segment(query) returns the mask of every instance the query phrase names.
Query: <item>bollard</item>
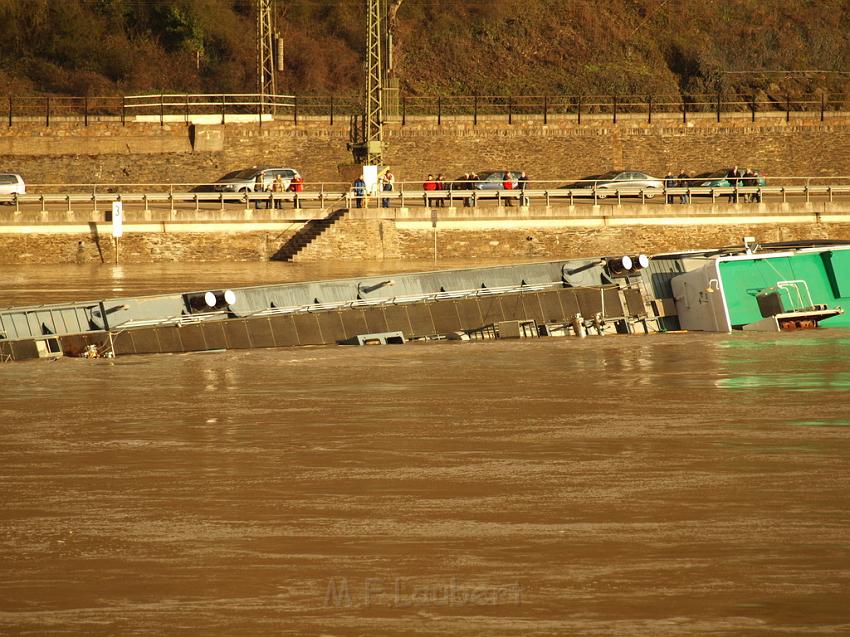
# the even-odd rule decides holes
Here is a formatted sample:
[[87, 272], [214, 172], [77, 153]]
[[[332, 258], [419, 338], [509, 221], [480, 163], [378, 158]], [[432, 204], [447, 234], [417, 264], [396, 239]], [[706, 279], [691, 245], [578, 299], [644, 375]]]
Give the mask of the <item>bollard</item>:
[[603, 329], [604, 331], [604, 321], [602, 317], [601, 313], [596, 313], [593, 320], [595, 330], [600, 337], [604, 335]]
[[574, 331], [575, 336], [583, 339], [586, 335], [586, 331], [583, 318], [580, 314], [576, 314], [573, 318], [571, 324]]

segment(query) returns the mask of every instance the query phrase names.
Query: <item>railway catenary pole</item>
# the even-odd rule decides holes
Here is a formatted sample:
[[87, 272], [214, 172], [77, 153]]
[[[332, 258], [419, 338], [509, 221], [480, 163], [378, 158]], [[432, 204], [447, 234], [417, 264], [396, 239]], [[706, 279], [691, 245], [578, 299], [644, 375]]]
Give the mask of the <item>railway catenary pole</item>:
[[257, 0], [257, 60], [258, 66], [257, 83], [260, 102], [259, 107], [259, 114], [261, 118], [265, 110], [267, 101], [271, 100], [271, 109], [274, 113], [275, 79], [274, 52], [274, 35], [272, 13], [272, 0]]
[[365, 163], [371, 165], [381, 165], [383, 161], [382, 155], [383, 95], [384, 75], [382, 13], [383, 0], [367, 0], [368, 19], [367, 24], [367, 67], [366, 100], [365, 139], [366, 146]]
[[398, 96], [397, 79], [389, 76], [394, 72], [393, 51], [399, 44], [392, 39], [397, 23], [397, 12], [405, 0], [364, 0], [367, 13], [366, 56], [366, 80], [362, 126], [352, 126], [352, 131], [357, 134], [351, 141], [349, 147], [354, 156], [354, 162], [358, 164], [383, 165], [383, 130], [385, 99], [389, 94], [389, 113], [396, 118], [398, 114]]
[[353, 139], [350, 148], [353, 154], [355, 163], [369, 165], [382, 165], [383, 161], [382, 135], [383, 115], [383, 92], [385, 73], [383, 54], [383, 47], [385, 35], [382, 26], [382, 19], [384, 0], [365, 0], [367, 15], [366, 54], [366, 77], [362, 128], [352, 127], [354, 134], [359, 133], [359, 139]]

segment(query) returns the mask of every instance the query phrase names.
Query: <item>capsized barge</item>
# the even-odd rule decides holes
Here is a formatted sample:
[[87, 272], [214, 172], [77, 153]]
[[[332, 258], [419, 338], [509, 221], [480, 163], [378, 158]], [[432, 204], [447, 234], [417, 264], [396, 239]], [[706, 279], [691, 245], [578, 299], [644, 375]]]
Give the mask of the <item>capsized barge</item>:
[[624, 256], [481, 268], [476, 268], [210, 290], [61, 304], [0, 309], [0, 358], [18, 360], [52, 356], [102, 356], [357, 343], [388, 342], [446, 338], [477, 339], [551, 335], [572, 330], [585, 333], [648, 331], [658, 329], [660, 318], [646, 307], [653, 296], [642, 273], [650, 261], [644, 256]]
[[743, 246], [674, 254], [603, 257], [495, 267], [462, 269], [300, 283], [279, 284], [0, 309], [0, 361], [66, 356], [92, 357], [337, 344], [400, 343], [413, 340], [506, 338], [688, 330], [727, 332], [734, 330], [788, 330], [823, 326], [849, 327], [850, 319], [842, 309], [850, 299], [850, 245], [808, 243], [759, 246], [747, 240]]

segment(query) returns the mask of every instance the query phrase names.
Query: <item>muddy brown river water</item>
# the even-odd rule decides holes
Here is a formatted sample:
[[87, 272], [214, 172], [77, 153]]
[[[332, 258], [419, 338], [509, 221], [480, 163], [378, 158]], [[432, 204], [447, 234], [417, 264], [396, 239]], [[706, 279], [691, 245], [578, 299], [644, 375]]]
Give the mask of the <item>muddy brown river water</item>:
[[[822, 330], [787, 335], [690, 334], [409, 345], [365, 348], [332, 347], [0, 364], [0, 635], [712, 635], [850, 635], [850, 332]], [[245, 264], [167, 268], [5, 268], [0, 273], [1, 305], [356, 274], [387, 266], [300, 266]]]

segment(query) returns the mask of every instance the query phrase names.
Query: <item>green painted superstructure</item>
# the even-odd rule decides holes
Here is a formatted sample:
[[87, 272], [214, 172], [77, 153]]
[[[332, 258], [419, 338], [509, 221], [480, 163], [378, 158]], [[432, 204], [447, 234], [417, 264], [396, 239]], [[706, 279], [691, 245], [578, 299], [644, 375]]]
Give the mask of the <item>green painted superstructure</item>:
[[[730, 324], [733, 328], [762, 320], [756, 294], [775, 287], [782, 282], [804, 281], [806, 285], [800, 284], [781, 287], [780, 291], [787, 308], [797, 310], [808, 304], [810, 294], [812, 304], [821, 304], [832, 310], [837, 307], [850, 308], [850, 249], [837, 247], [823, 250], [810, 250], [762, 256], [758, 254], [719, 260], [718, 269], [722, 282]], [[850, 313], [845, 313], [822, 321], [822, 327], [850, 327]]]

